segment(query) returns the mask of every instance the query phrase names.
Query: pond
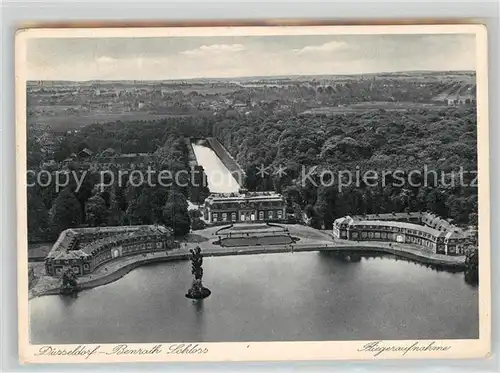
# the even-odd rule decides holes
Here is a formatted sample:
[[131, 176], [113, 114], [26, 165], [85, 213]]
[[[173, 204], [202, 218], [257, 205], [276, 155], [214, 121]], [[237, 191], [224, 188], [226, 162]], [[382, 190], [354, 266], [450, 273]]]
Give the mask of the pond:
[[462, 274], [435, 270], [422, 265], [385, 256], [363, 258], [358, 262], [344, 262], [330, 256], [314, 252], [205, 258], [204, 263], [204, 284], [212, 290], [212, 296], [202, 301], [191, 301], [184, 296], [191, 283], [190, 263], [186, 260], [145, 266], [134, 270], [116, 282], [79, 293], [78, 298], [66, 298], [59, 296], [44, 296], [30, 301], [31, 333], [32, 343], [93, 343], [199, 341], [263, 341], [421, 339], [477, 338], [479, 326], [478, 317], [478, 290], [464, 282]]
[[204, 145], [194, 143], [192, 144], [196, 159], [199, 165], [203, 167], [207, 176], [207, 185], [210, 192], [215, 193], [237, 193], [241, 187], [233, 176], [217, 155], [211, 148]]

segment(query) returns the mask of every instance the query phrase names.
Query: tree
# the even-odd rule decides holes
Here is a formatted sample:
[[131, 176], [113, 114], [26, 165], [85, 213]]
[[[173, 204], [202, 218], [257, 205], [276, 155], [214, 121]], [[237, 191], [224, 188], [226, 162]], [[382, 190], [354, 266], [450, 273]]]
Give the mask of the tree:
[[36, 192], [32, 187], [28, 189], [27, 203], [28, 231], [28, 241], [32, 241], [43, 240], [48, 232], [49, 216], [49, 212], [45, 205], [44, 206], [43, 200]]
[[314, 209], [319, 212], [319, 215], [322, 216], [324, 224], [326, 229], [330, 229], [333, 227], [335, 202], [336, 198], [336, 192], [335, 188], [329, 187], [320, 187], [318, 190], [318, 197]]
[[64, 188], [55, 200], [51, 210], [51, 226], [52, 230], [58, 233], [71, 227], [76, 227], [82, 223], [82, 219], [81, 206], [76, 197], [70, 188]]
[[315, 207], [311, 205], [306, 205], [305, 210], [307, 217], [311, 219], [310, 222], [311, 227], [318, 229], [321, 229], [321, 224], [322, 218], [321, 214]]
[[127, 202], [122, 188], [116, 184], [115, 184], [112, 189], [110, 196], [108, 220], [108, 225], [113, 226], [121, 226], [125, 224], [127, 216], [125, 212], [127, 209]]
[[127, 207], [127, 202], [123, 188], [116, 183], [115, 183], [112, 190], [110, 200], [111, 198], [111, 204], [110, 202], [111, 207], [115, 204], [117, 209], [118, 208], [122, 211], [126, 211]]
[[152, 204], [153, 198], [150, 188], [143, 188], [137, 198], [133, 198], [129, 203], [127, 210], [127, 215], [130, 224], [135, 225], [146, 225], [155, 223], [154, 205]]
[[[27, 140], [27, 164], [28, 168], [34, 168], [39, 166], [43, 159], [43, 154], [42, 149], [40, 143], [36, 139], [35, 135], [28, 133]], [[30, 132], [33, 130], [29, 127], [28, 131]]]
[[[70, 182], [68, 186], [72, 190], [79, 202], [82, 207], [82, 221], [86, 221], [85, 212], [85, 206], [87, 201], [93, 194], [94, 187], [97, 183], [98, 179], [97, 174], [93, 173], [84, 173], [81, 171], [73, 171], [78, 176], [74, 177], [70, 177]], [[78, 186], [76, 180], [77, 177], [81, 181], [81, 185], [79, 185], [79, 189], [77, 190]]]
[[172, 190], [165, 205], [163, 209], [163, 217], [164, 223], [168, 226], [172, 227], [176, 236], [182, 236], [187, 234], [190, 230], [191, 221], [188, 212], [188, 205], [186, 200], [183, 194], [176, 191], [177, 190]]
[[206, 224], [204, 221], [197, 217], [197, 218], [192, 219], [191, 226], [193, 230], [200, 230], [206, 228]]
[[58, 148], [55, 150], [54, 154], [54, 158], [56, 162], [61, 162], [70, 156], [73, 151], [72, 149], [66, 140], [65, 138], [63, 141], [58, 144]]
[[108, 216], [107, 223], [110, 226], [121, 226], [126, 224], [126, 222], [127, 216], [125, 212], [118, 208], [117, 207], [116, 205], [112, 203], [109, 212]]
[[476, 227], [478, 226], [478, 214], [475, 212], [473, 212], [469, 214], [469, 225]]
[[296, 221], [302, 221], [302, 210], [299, 204], [294, 202], [292, 205], [292, 212], [294, 217]]
[[207, 186], [208, 185], [207, 181], [207, 177], [202, 166], [197, 165], [191, 170], [192, 174], [190, 180], [190, 189], [189, 187], [190, 200], [194, 203], [201, 203], [209, 196], [210, 192]]
[[477, 285], [479, 278], [479, 270], [478, 265], [479, 267], [478, 248], [476, 247], [472, 249], [466, 251], [465, 265], [464, 276], [466, 282], [473, 285]]
[[73, 294], [78, 291], [78, 283], [76, 277], [76, 276], [70, 267], [67, 267], [63, 272], [61, 278], [61, 283], [60, 292], [64, 295], [68, 295]]
[[91, 226], [100, 226], [105, 224], [108, 220], [109, 213], [104, 199], [100, 195], [95, 195], [87, 200], [85, 207], [86, 222]]

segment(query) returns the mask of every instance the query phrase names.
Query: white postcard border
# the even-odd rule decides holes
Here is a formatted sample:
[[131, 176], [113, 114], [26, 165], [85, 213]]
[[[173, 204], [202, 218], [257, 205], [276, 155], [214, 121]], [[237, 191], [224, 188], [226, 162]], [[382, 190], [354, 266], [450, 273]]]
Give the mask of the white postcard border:
[[[491, 279], [489, 154], [487, 32], [483, 25], [472, 24], [424, 25], [312, 26], [207, 27], [137, 28], [25, 29], [17, 32], [16, 43], [15, 85], [16, 91], [16, 138], [17, 226], [19, 334], [19, 355], [22, 363], [95, 363], [118, 362], [273, 361], [387, 359], [423, 358], [430, 359], [487, 357], [491, 349]], [[479, 241], [481, 246], [479, 284], [479, 316], [480, 320], [479, 339], [475, 340], [344, 341], [215, 343], [167, 343], [127, 344], [125, 350], [136, 350], [133, 354], [113, 352], [121, 344], [53, 345], [30, 345], [29, 340], [27, 241], [27, 199], [24, 190], [26, 183], [26, 43], [30, 38], [93, 37], [131, 37], [235, 36], [252, 35], [314, 35], [347, 34], [461, 34], [472, 33], [476, 35], [476, 58], [478, 131], [479, 219]], [[411, 346], [424, 348], [430, 345], [429, 349], [420, 351], [410, 350]], [[377, 348], [393, 348], [377, 354]], [[54, 354], [47, 352], [52, 347]]]

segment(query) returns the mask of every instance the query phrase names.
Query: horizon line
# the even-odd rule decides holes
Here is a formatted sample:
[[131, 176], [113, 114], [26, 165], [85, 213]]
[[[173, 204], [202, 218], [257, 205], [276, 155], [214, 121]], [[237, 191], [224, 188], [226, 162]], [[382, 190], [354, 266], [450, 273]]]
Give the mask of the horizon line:
[[350, 76], [373, 75], [392, 74], [415, 73], [476, 73], [476, 70], [427, 70], [408, 70], [386, 71], [363, 73], [347, 73], [339, 74], [329, 73], [307, 74], [282, 74], [260, 75], [245, 75], [233, 76], [211, 77], [170, 78], [146, 79], [134, 79], [130, 78], [116, 79], [104, 79], [100, 78], [80, 80], [54, 79], [27, 79], [26, 82], [38, 82], [42, 81], [49, 82], [77, 82], [81, 83], [101, 81], [106, 82], [114, 82], [133, 81], [148, 82], [171, 81], [182, 81], [205, 80], [215, 80], [220, 79], [220, 80], [248, 78], [267, 78], [290, 77], [313, 77], [324, 76], [335, 77]]

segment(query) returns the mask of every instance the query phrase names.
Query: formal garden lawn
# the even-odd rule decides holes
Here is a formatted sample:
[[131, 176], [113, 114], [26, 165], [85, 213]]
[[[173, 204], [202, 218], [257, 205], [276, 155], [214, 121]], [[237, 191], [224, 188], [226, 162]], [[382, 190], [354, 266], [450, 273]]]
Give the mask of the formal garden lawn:
[[225, 238], [221, 240], [221, 246], [228, 247], [253, 246], [276, 245], [284, 245], [293, 243], [294, 241], [293, 237], [278, 235], [280, 236], [257, 237], [247, 237], [229, 238]]

